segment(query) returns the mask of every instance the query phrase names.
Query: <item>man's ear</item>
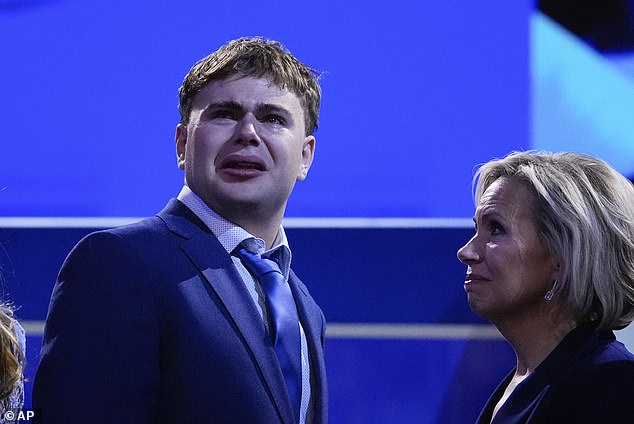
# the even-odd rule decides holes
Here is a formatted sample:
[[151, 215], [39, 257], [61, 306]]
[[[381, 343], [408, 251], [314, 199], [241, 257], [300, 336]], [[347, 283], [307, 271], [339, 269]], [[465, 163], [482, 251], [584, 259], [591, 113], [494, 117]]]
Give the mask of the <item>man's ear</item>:
[[314, 153], [316, 140], [314, 136], [310, 135], [305, 138], [302, 150], [302, 160], [300, 166], [299, 172], [297, 178], [298, 181], [304, 180], [306, 178], [314, 157]]
[[187, 126], [181, 123], [179, 123], [176, 128], [175, 139], [177, 159], [177, 164], [179, 169], [184, 170], [185, 164], [186, 151], [187, 133]]

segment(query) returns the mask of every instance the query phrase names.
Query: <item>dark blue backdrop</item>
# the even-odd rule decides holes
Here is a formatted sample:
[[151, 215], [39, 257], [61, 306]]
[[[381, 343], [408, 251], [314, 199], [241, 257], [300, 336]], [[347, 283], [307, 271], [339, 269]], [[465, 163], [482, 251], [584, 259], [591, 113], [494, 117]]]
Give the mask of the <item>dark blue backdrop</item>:
[[[182, 186], [182, 174], [176, 168], [173, 135], [178, 118], [177, 90], [190, 65], [225, 42], [243, 35], [261, 35], [282, 41], [299, 58], [321, 71], [324, 95], [315, 161], [308, 180], [298, 185], [289, 205], [288, 217], [469, 217], [473, 212], [470, 187], [474, 166], [514, 149], [530, 148], [529, 19], [532, 1], [351, 2], [332, 0], [311, 3], [286, 0], [266, 4], [246, 1], [0, 0], [0, 125], [3, 130], [0, 146], [0, 216], [148, 216], [158, 211]], [[481, 325], [468, 309], [461, 286], [464, 269], [455, 258], [455, 250], [468, 236], [471, 229], [294, 229], [289, 232], [294, 252], [294, 268], [304, 278], [332, 324], [378, 323]], [[332, 423], [471, 423], [494, 385], [512, 364], [512, 353], [502, 340], [398, 338], [377, 339], [330, 337], [327, 344]], [[8, 257], [7, 287], [23, 321], [43, 321], [56, 272], [67, 252], [88, 229], [7, 229], [0, 232]], [[40, 334], [29, 332], [29, 378], [37, 365]], [[391, 259], [384, 259], [378, 246], [386, 247]]]
[[465, 217], [473, 214], [469, 184], [475, 165], [518, 148], [529, 148], [529, 18], [532, 0], [475, 2], [464, 0], [443, 2], [385, 1], [350, 2], [331, 0], [316, 2], [281, 1], [267, 4], [245, 1], [192, 1], [0, 0], [0, 126], [2, 130], [0, 181], [0, 216], [145, 216], [156, 212], [179, 190], [183, 176], [176, 168], [173, 138], [177, 117], [177, 90], [190, 65], [225, 42], [243, 35], [261, 35], [280, 40], [299, 58], [325, 73], [322, 82], [324, 96], [315, 163], [307, 181], [299, 185], [289, 207], [288, 216], [396, 216]]

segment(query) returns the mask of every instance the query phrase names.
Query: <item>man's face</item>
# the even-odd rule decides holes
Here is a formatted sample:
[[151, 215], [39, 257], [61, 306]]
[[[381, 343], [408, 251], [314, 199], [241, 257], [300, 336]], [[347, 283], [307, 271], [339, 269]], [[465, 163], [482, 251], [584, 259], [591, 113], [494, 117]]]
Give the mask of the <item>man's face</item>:
[[186, 182], [190, 189], [203, 199], [210, 208], [228, 220], [239, 223], [242, 217], [251, 216], [255, 213], [264, 216], [282, 218], [287, 201], [296, 181], [305, 179], [313, 158], [315, 142], [314, 136], [305, 136], [305, 123], [303, 109], [296, 95], [271, 83], [266, 79], [243, 77], [211, 82], [194, 96], [189, 123], [185, 126], [181, 124], [177, 127], [176, 139], [179, 168], [184, 169]]

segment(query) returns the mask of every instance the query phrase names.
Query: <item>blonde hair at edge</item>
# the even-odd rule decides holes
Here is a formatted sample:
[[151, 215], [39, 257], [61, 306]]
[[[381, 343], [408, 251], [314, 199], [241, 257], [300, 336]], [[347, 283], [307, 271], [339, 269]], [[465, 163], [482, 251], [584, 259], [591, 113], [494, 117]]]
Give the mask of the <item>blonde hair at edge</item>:
[[24, 363], [24, 355], [16, 337], [16, 332], [14, 323], [12, 310], [6, 305], [0, 304], [0, 401], [4, 399], [11, 393], [22, 376]]
[[526, 184], [535, 193], [534, 212], [542, 240], [553, 255], [558, 259], [560, 271], [554, 292], [556, 296], [561, 296], [578, 324], [596, 320], [598, 329], [608, 330], [625, 328], [634, 318], [634, 187], [632, 183], [602, 160], [588, 155], [576, 153], [526, 152], [513, 152], [504, 158], [486, 163], [479, 169], [474, 178], [476, 206], [487, 188], [500, 177], [509, 177]]

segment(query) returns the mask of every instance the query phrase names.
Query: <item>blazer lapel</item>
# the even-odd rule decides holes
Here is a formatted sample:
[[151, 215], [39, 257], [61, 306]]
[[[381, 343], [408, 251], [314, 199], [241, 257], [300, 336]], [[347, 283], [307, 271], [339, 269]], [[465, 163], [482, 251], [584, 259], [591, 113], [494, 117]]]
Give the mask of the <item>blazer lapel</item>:
[[286, 390], [285, 383], [273, 348], [263, 325], [261, 317], [237, 271], [229, 255], [208, 228], [187, 208], [180, 202], [172, 200], [159, 216], [168, 226], [172, 232], [181, 237], [181, 249], [204, 276], [206, 281], [223, 304], [252, 354], [263, 376], [267, 386], [285, 422], [292, 423], [293, 412]]
[[289, 281], [298, 309], [299, 317], [305, 333], [309, 350], [309, 355], [311, 362], [311, 367], [316, 378], [317, 385], [314, 388], [315, 401], [314, 408], [315, 418], [314, 422], [324, 422], [326, 416], [327, 394], [326, 374], [324, 358], [324, 340], [325, 336], [324, 319], [323, 315], [321, 311], [310, 296], [306, 287], [292, 270], [289, 277]]

